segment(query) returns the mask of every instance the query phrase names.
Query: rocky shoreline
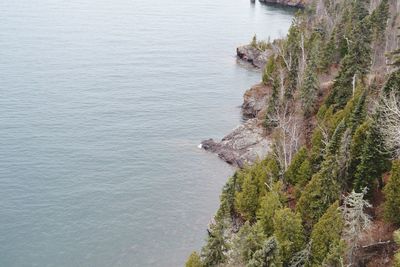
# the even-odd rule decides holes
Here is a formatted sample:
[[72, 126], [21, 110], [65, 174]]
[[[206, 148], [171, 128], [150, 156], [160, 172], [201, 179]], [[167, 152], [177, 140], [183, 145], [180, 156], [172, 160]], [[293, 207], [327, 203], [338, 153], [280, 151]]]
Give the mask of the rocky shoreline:
[[[244, 95], [244, 100], [241, 107], [243, 117], [246, 121], [233, 130], [219, 141], [213, 139], [209, 139], [202, 141], [200, 147], [205, 150], [216, 154], [224, 161], [234, 166], [242, 167], [246, 164], [251, 164], [259, 159], [263, 159], [271, 151], [271, 143], [266, 133], [263, 123], [267, 106], [268, 99], [271, 93], [271, 89], [263, 84], [256, 84], [246, 91]], [[250, 64], [254, 67], [262, 70], [265, 66], [272, 52], [270, 49], [262, 50], [255, 46], [249, 44], [237, 47], [236, 52], [239, 59]], [[259, 0], [261, 3], [282, 5], [293, 7], [302, 8], [307, 4], [309, 0]]]
[[[234, 129], [220, 141], [216, 141], [213, 139], [208, 139], [201, 142], [201, 148], [207, 151], [217, 154], [224, 161], [234, 166], [242, 167], [246, 164], [251, 164], [260, 159], [264, 159], [271, 149], [270, 141], [263, 126], [263, 120], [267, 106], [267, 100], [271, 92], [270, 88], [262, 84], [258, 84], [253, 86], [245, 92], [243, 103], [241, 107], [242, 111], [242, 115], [245, 120], [245, 122]], [[250, 45], [247, 45], [237, 48], [237, 54], [240, 59], [251, 63], [256, 67], [260, 68], [264, 67], [265, 63], [269, 56], [268, 52], [263, 53], [258, 53], [255, 48]]]
[[258, 0], [262, 3], [269, 4], [275, 4], [280, 5], [287, 6], [291, 7], [304, 8], [305, 6], [309, 1], [310, 0]]

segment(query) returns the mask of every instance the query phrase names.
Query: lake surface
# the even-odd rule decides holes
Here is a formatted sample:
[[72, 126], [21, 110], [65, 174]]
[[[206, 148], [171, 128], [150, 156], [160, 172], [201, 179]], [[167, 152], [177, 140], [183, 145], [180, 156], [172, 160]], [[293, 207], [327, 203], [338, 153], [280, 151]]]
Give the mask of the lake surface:
[[197, 148], [201, 140], [211, 137], [220, 138], [240, 122], [240, 106], [244, 91], [260, 79], [260, 73], [236, 64], [235, 47], [249, 42], [255, 32], [261, 38], [284, 36], [290, 24], [293, 11], [253, 4], [246, 0], [165, 0], [160, 2], [131, 0], [20, 0], [0, 2], [0, 266], [10, 267], [39, 266], [97, 266], [182, 266], [191, 251], [200, 249], [206, 235], [206, 226], [218, 206], [220, 189], [234, 170], [216, 157]]

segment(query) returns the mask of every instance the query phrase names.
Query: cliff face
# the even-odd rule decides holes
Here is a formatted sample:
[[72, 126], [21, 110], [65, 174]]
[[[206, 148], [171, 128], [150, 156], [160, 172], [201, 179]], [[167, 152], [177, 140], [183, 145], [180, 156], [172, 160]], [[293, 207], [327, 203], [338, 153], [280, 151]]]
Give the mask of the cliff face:
[[[211, 139], [202, 142], [203, 149], [216, 153], [226, 162], [241, 167], [228, 181], [221, 196], [221, 206], [208, 232], [208, 240], [202, 251], [201, 260], [208, 266], [270, 266], [274, 264], [288, 266], [298, 261], [299, 252], [310, 265], [321, 266], [328, 261], [329, 266], [343, 265], [364, 266], [390, 266], [396, 246], [392, 240], [393, 226], [383, 219], [383, 207], [390, 207], [389, 198], [400, 199], [400, 194], [386, 196], [381, 187], [390, 183], [388, 176], [391, 158], [385, 151], [385, 137], [381, 135], [386, 122], [379, 116], [385, 107], [389, 92], [395, 96], [400, 95], [400, 52], [398, 48], [398, 28], [400, 24], [400, 0], [317, 0], [314, 8], [298, 14], [286, 38], [262, 44], [254, 38], [251, 44], [237, 48], [238, 57], [262, 69], [262, 82], [245, 91], [242, 109], [244, 123], [218, 142]], [[368, 214], [368, 226], [356, 233], [349, 228], [348, 203], [341, 198], [349, 199], [356, 194], [365, 205], [361, 211]], [[288, 253], [281, 253], [287, 244], [294, 242], [280, 235], [292, 230], [280, 228], [282, 224], [268, 225], [269, 221], [277, 221], [284, 214], [288, 225], [296, 225], [296, 232], [287, 236], [300, 236], [299, 246]], [[259, 0], [264, 3], [303, 7], [311, 2], [307, 0]], [[244, 257], [249, 244], [242, 240], [260, 242], [251, 257]], [[354, 246], [354, 250], [344, 250], [342, 246]], [[268, 257], [264, 254], [267, 249], [272, 252]], [[260, 231], [267, 236], [258, 237]], [[245, 162], [254, 164], [245, 167]], [[236, 244], [229, 247], [224, 244]]]
[[305, 7], [305, 5], [310, 1], [306, 0], [258, 0], [262, 3], [271, 4], [275, 4], [288, 6], [295, 7]]

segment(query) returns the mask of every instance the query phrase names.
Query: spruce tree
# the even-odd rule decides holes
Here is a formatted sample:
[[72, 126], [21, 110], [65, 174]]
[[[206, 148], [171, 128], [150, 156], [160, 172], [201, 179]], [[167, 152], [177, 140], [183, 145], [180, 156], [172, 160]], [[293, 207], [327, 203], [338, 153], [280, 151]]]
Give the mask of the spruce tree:
[[384, 208], [384, 215], [386, 220], [390, 222], [394, 223], [400, 226], [400, 160], [395, 160], [392, 165], [391, 175], [387, 183], [384, 188], [385, 199]]
[[361, 163], [361, 158], [363, 150], [364, 143], [367, 138], [367, 133], [369, 130], [371, 124], [372, 123], [368, 120], [361, 125], [357, 128], [352, 138], [350, 152], [351, 157], [350, 162], [350, 164], [348, 172], [348, 185], [353, 185], [354, 181], [354, 177], [357, 170], [357, 166]]
[[203, 266], [208, 267], [216, 266], [222, 263], [227, 259], [226, 254], [228, 250], [228, 246], [224, 238], [224, 231], [223, 226], [221, 223], [212, 224], [210, 229], [206, 245], [202, 249], [202, 253], [201, 253], [203, 260]]
[[329, 105], [334, 105], [336, 110], [344, 107], [352, 94], [353, 82], [356, 80], [361, 80], [369, 70], [371, 63], [371, 27], [366, 18], [368, 14], [366, 7], [366, 3], [362, 0], [355, 0], [352, 11], [352, 15], [354, 22], [354, 27], [351, 33], [350, 38], [346, 39], [349, 44], [348, 52], [341, 62], [341, 68], [334, 82], [333, 89], [326, 102]]
[[307, 117], [311, 115], [315, 108], [319, 87], [319, 82], [316, 71], [317, 71], [317, 59], [318, 47], [319, 41], [312, 48], [304, 75], [304, 79], [302, 85], [300, 89], [300, 93], [302, 102], [303, 114]]
[[274, 218], [274, 235], [277, 239], [282, 260], [284, 265], [288, 263], [293, 255], [304, 247], [305, 243], [305, 237], [301, 219], [300, 215], [292, 212], [289, 208], [285, 208], [276, 212]]
[[[331, 205], [325, 213], [314, 226], [311, 234], [311, 238], [312, 242], [311, 247], [312, 263], [316, 266], [321, 266], [324, 261], [326, 261], [329, 256], [334, 254], [334, 250], [336, 250], [338, 246], [341, 246], [341, 235], [343, 227], [343, 221], [341, 213], [339, 209], [339, 204], [337, 200], [335, 203]], [[332, 261], [332, 256], [329, 260]]]
[[370, 21], [373, 32], [373, 35], [374, 39], [382, 39], [386, 30], [388, 20], [389, 16], [389, 1], [387, 0], [382, 0], [378, 7], [374, 10], [370, 16]]
[[355, 173], [354, 188], [357, 192], [361, 192], [366, 186], [369, 189], [368, 196], [372, 196], [371, 195], [378, 182], [379, 187], [382, 187], [382, 174], [387, 171], [390, 164], [388, 159], [388, 155], [385, 153], [384, 142], [378, 127], [376, 120], [368, 130], [367, 133], [366, 139], [363, 145], [362, 152], [360, 158], [360, 162]]

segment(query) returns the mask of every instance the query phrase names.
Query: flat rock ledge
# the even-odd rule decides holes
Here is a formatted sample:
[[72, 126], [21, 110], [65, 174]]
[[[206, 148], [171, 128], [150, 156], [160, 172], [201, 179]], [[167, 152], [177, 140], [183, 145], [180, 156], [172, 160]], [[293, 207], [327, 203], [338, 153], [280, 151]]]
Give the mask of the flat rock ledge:
[[270, 141], [265, 137], [265, 133], [263, 128], [260, 124], [259, 120], [255, 119], [251, 119], [234, 129], [231, 133], [226, 136], [219, 142], [210, 139], [202, 141], [201, 147], [207, 151], [218, 154], [221, 159], [230, 164], [238, 167], [242, 167], [246, 164], [251, 164], [259, 159], [263, 159], [270, 150]]
[[269, 56], [270, 56], [271, 52], [270, 50], [263, 51], [249, 44], [250, 45], [245, 45], [237, 47], [237, 54], [238, 58], [251, 64], [255, 67], [258, 68], [263, 69], [266, 64], [267, 61]]
[[258, 0], [262, 3], [270, 4], [274, 4], [286, 6], [301, 8], [303, 8], [311, 1], [307, 0]]

